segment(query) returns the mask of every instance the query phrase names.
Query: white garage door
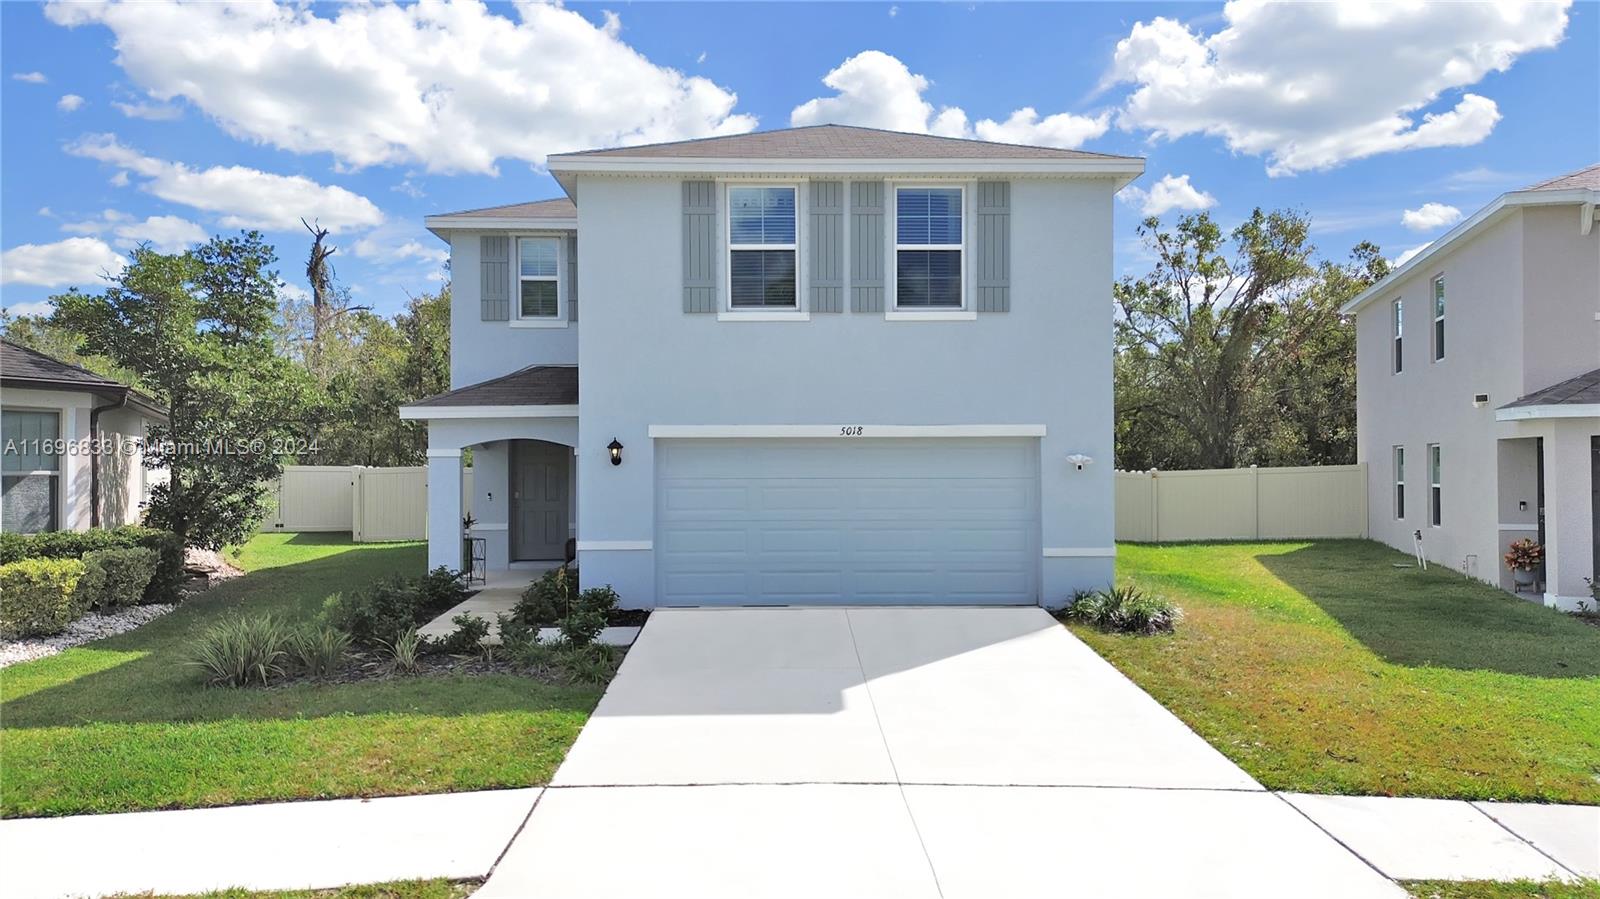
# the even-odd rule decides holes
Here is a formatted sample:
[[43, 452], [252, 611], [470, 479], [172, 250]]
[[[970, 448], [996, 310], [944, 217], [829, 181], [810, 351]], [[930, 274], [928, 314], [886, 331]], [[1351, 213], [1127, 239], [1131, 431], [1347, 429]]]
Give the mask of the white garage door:
[[1037, 596], [1038, 537], [1037, 440], [1024, 438], [844, 439], [822, 440], [657, 440], [656, 553], [658, 602], [663, 605], [824, 604], [1033, 604]]

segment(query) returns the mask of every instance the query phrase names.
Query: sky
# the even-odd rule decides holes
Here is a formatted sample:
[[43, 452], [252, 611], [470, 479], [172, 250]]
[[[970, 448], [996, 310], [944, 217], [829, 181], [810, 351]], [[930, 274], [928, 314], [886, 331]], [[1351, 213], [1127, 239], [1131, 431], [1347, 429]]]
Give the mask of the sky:
[[1143, 156], [1148, 170], [1115, 204], [1116, 272], [1138, 276], [1152, 261], [1134, 230], [1145, 215], [1175, 218], [1204, 208], [1227, 227], [1259, 207], [1306, 211], [1321, 254], [1342, 259], [1358, 241], [1372, 240], [1393, 260], [1419, 249], [1501, 193], [1600, 162], [1600, 2], [1571, 3], [1027, 3], [611, 3], [227, 4], [147, 0], [137, 3], [0, 3], [0, 304], [13, 314], [47, 312], [46, 298], [74, 286], [95, 291], [139, 243], [172, 253], [217, 234], [259, 228], [277, 248], [288, 292], [304, 294], [305, 219], [331, 229], [336, 276], [360, 303], [389, 314], [445, 281], [446, 246], [422, 227], [425, 215], [560, 196], [543, 165], [549, 153], [830, 122]]

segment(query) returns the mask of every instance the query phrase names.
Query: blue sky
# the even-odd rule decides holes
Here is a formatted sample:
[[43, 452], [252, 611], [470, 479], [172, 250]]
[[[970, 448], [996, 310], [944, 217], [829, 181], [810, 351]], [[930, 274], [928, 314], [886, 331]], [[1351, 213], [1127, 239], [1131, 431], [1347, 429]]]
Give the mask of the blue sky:
[[1529, 4], [1510, 12], [1480, 4], [1361, 6], [1238, 4], [609, 4], [364, 7], [187, 7], [164, 2], [86, 7], [0, 3], [0, 181], [0, 304], [24, 312], [73, 283], [90, 289], [126, 248], [145, 239], [164, 249], [244, 225], [260, 226], [278, 247], [285, 280], [297, 287], [308, 243], [299, 216], [335, 226], [336, 272], [362, 302], [392, 313], [412, 294], [437, 288], [445, 246], [421, 227], [426, 214], [556, 196], [560, 190], [541, 168], [545, 154], [586, 147], [831, 121], [1147, 156], [1147, 173], [1117, 205], [1117, 270], [1137, 274], [1148, 262], [1132, 231], [1146, 210], [1172, 217], [1202, 207], [1231, 224], [1257, 206], [1302, 208], [1312, 215], [1320, 250], [1338, 257], [1363, 238], [1378, 242], [1391, 258], [1424, 244], [1502, 192], [1600, 160], [1600, 4]]

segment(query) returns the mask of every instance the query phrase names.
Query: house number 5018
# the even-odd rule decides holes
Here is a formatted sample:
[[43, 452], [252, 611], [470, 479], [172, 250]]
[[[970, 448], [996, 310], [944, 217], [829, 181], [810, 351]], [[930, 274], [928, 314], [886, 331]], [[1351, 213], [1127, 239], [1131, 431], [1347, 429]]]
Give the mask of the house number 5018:
[[845, 437], [858, 437], [863, 435], [863, 426], [842, 426], [840, 429], [840, 436]]

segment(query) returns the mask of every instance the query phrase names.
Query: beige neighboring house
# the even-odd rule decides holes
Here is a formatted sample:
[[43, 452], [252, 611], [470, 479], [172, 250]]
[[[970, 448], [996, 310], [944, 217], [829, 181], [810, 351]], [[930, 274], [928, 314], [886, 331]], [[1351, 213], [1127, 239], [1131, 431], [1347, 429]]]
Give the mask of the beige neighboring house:
[[1590, 599], [1588, 580], [1600, 575], [1600, 333], [1600, 227], [1596, 227], [1596, 205], [1600, 198], [1600, 164], [1499, 197], [1343, 307], [1355, 317], [1358, 339], [1358, 458], [1368, 467], [1370, 536], [1410, 552], [1418, 532], [1428, 559], [1510, 590], [1514, 583], [1501, 558], [1510, 541], [1533, 537], [1546, 547], [1545, 571], [1530, 592], [1547, 605], [1570, 609]]
[[129, 386], [0, 338], [0, 488], [0, 531], [19, 533], [111, 527], [138, 522], [151, 486], [166, 475], [143, 467], [143, 440], [151, 424], [166, 421], [167, 411], [158, 403]]

